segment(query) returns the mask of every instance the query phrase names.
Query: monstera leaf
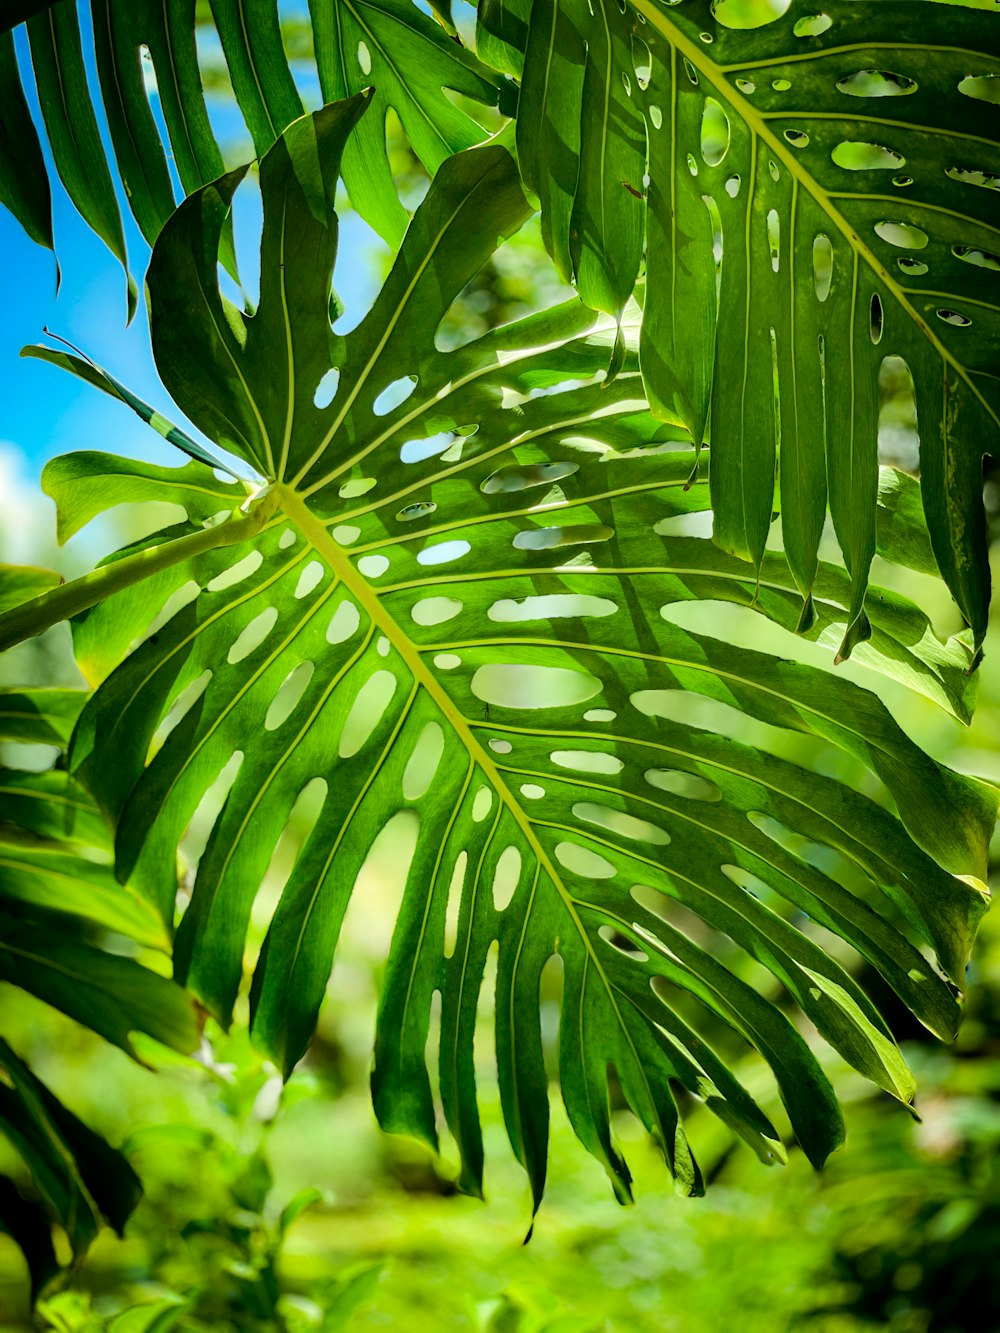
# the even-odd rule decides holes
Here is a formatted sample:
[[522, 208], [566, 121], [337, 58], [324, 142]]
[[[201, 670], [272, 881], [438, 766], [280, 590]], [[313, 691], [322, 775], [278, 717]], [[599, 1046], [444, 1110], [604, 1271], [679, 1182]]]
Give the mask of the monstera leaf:
[[[344, 159], [344, 179], [355, 207], [390, 244], [398, 245], [408, 219], [391, 180], [385, 138], [385, 115], [395, 112], [417, 156], [431, 174], [451, 152], [482, 141], [487, 133], [444, 90], [495, 107], [503, 81], [410, 0], [310, 0], [316, 72], [326, 101], [375, 88], [375, 109]], [[223, 159], [206, 108], [196, 36], [196, 0], [92, 0], [84, 7], [91, 19], [102, 103], [125, 196], [142, 234], [151, 245], [176, 205], [168, 158], [152, 109], [151, 91], [169, 136], [170, 157], [185, 195], [223, 174]], [[110, 165], [98, 129], [94, 92], [88, 82], [76, 4], [62, 3], [0, 5], [0, 197], [36, 241], [53, 248], [50, 190], [39, 140], [24, 96], [11, 28], [25, 19], [42, 116], [58, 174], [82, 216], [126, 266], [125, 240]], [[276, 0], [212, 0], [211, 15], [237, 102], [258, 155], [304, 110], [283, 46]], [[223, 246], [223, 261], [236, 272], [230, 232]], [[135, 310], [136, 291], [129, 278], [129, 314]]]
[[[348, 335], [331, 331], [328, 296], [338, 233], [333, 208], [338, 160], [369, 99], [360, 95], [293, 123], [262, 161], [261, 301], [253, 316], [234, 308], [218, 290], [217, 255], [239, 171], [191, 195], [161, 232], [148, 276], [154, 352], [164, 382], [189, 418], [255, 479], [236, 487], [196, 460], [175, 471], [85, 453], [52, 464], [45, 480], [71, 530], [103, 505], [155, 494], [183, 505], [188, 518], [77, 582], [30, 599], [0, 619], [4, 643], [72, 614], [78, 653], [98, 687], [74, 729], [70, 768], [115, 824], [117, 873], [144, 887], [169, 924], [174, 921], [176, 846], [199, 806], [215, 817], [175, 939], [176, 974], [226, 1024], [239, 989], [250, 908], [283, 830], [307, 797], [318, 811], [276, 905], [250, 989], [253, 1038], [288, 1073], [311, 1037], [350, 894], [375, 837], [398, 811], [412, 811], [420, 825], [384, 978], [372, 1088], [382, 1124], [436, 1142], [438, 1113], [425, 1061], [434, 995], [441, 995], [438, 1079], [444, 1117], [461, 1150], [463, 1188], [480, 1190], [483, 1160], [473, 1067], [474, 1020], [489, 956], [496, 954], [496, 1054], [506, 1130], [539, 1200], [544, 1185], [548, 1110], [539, 1009], [539, 980], [552, 959], [562, 960], [558, 1075], [573, 1128], [627, 1197], [630, 1177], [611, 1136], [609, 1079], [660, 1144], [684, 1192], [703, 1188], [679, 1120], [675, 1087], [703, 1100], [768, 1162], [783, 1155], [778, 1131], [700, 1031], [706, 1011], [769, 1062], [797, 1139], [816, 1163], [841, 1142], [842, 1115], [820, 1063], [788, 1013], [787, 995], [849, 1063], [906, 1103], [913, 1085], [884, 1020], [847, 965], [853, 954], [878, 971], [919, 1019], [942, 1037], [955, 1031], [966, 955], [980, 914], [994, 796], [917, 750], [874, 695], [830, 673], [692, 632], [674, 607], [690, 599], [734, 601], [792, 628], [801, 605], [793, 573], [778, 552], [756, 567], [683, 530], [709, 502], [685, 425], [655, 420], [643, 397], [634, 332], [574, 301], [445, 351], [434, 332], [476, 269], [530, 213], [504, 136], [443, 164], [373, 307]], [[888, 594], [873, 597], [869, 661], [966, 714], [972, 649], [961, 639], [940, 643], [917, 608]], [[930, 559], [910, 480], [885, 478], [882, 549], [918, 564]], [[817, 574], [817, 633], [840, 634], [850, 615], [850, 575], [826, 566]], [[795, 735], [843, 758], [843, 783], [788, 759]], [[66, 352], [31, 350], [100, 383], [98, 368]], [[774, 743], [757, 749], [730, 734], [738, 712]], [[717, 709], [706, 727], [696, 701]], [[614, 345], [620, 373], [605, 375]]]
[[[718, 544], [760, 564], [774, 510], [780, 506], [785, 550], [803, 600], [800, 625], [809, 626], [820, 536], [828, 505], [854, 586], [842, 656], [870, 632], [863, 603], [874, 549], [879, 368], [888, 354], [905, 358], [913, 378], [920, 427], [923, 492], [935, 556], [980, 645], [989, 598], [980, 463], [996, 437], [996, 301], [988, 289], [999, 263], [988, 194], [1000, 178], [997, 139], [998, 24], [995, 16], [922, 0], [840, 0], [832, 17], [808, 0], [794, 0], [776, 20], [774, 0], [586, 0], [486, 0], [479, 6], [478, 59], [457, 40], [447, 4], [435, 8], [440, 24], [406, 0], [310, 0], [310, 30], [321, 91], [328, 101], [373, 87], [375, 106], [345, 150], [343, 175], [354, 205], [394, 247], [407, 222], [386, 158], [384, 120], [392, 109], [428, 171], [486, 135], [454, 97], [513, 110], [511, 75], [519, 79], [518, 146], [525, 181], [540, 201], [548, 250], [587, 303], [618, 316], [643, 275], [642, 367], [646, 394], [659, 417], [683, 420], [699, 445], [710, 428], [716, 439], [711, 482]], [[140, 55], [148, 55], [182, 190], [189, 192], [222, 174], [222, 162], [202, 93], [193, 1], [91, 0], [100, 93], [125, 194], [145, 237], [152, 243], [175, 205], [167, 158], [152, 112]], [[123, 229], [85, 73], [76, 6], [11, 3], [0, 14], [2, 30], [26, 18], [43, 117], [57, 169], [79, 210], [125, 264]], [[213, 0], [210, 11], [237, 101], [259, 154], [303, 109], [284, 50], [276, 0]], [[0, 196], [36, 240], [52, 245], [50, 199], [40, 143], [24, 96], [10, 31], [0, 32]], [[222, 261], [235, 273], [231, 235], [225, 232]]]
[[[659, 416], [683, 418], [698, 443], [710, 429], [716, 540], [727, 550], [762, 561], [779, 474], [784, 548], [809, 612], [827, 500], [854, 590], [845, 653], [867, 633], [863, 600], [875, 539], [879, 368], [886, 355], [901, 355], [912, 373], [919, 425], [922, 487], [935, 556], [979, 643], [985, 632], [989, 589], [980, 464], [997, 439], [998, 252], [993, 199], [1000, 180], [1000, 24], [995, 15], [908, 0], [822, 5], [794, 0], [774, 22], [775, 5], [710, 0], [537, 0], [517, 18], [486, 7], [481, 20], [511, 46], [525, 46], [517, 144], [525, 179], [540, 198], [548, 250], [587, 302], [615, 314], [623, 309], [645, 255], [642, 369], [649, 398]], [[754, 15], [766, 26], [734, 31]]]

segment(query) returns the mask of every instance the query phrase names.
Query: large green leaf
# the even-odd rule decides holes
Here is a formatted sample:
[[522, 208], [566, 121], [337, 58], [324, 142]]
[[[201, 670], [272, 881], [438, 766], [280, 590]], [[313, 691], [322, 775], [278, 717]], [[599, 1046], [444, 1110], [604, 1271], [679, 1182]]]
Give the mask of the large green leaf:
[[[504, 137], [443, 164], [372, 310], [348, 336], [332, 333], [327, 298], [337, 240], [333, 204], [339, 155], [368, 101], [361, 95], [294, 123], [260, 164], [264, 210], [260, 305], [252, 317], [234, 308], [218, 290], [216, 255], [239, 171], [192, 195], [162, 231], [148, 277], [154, 350], [163, 380], [189, 420], [265, 478], [230, 519], [209, 518], [214, 544], [189, 553], [206, 505], [188, 464], [162, 492], [188, 506], [187, 536], [153, 538], [158, 561], [155, 587], [107, 568], [88, 577], [87, 642], [144, 613], [151, 630], [99, 687], [75, 728], [70, 766], [117, 827], [117, 873], [145, 886], [167, 922], [173, 920], [177, 842], [209, 791], [217, 814], [175, 942], [177, 974], [225, 1024], [240, 986], [250, 907], [282, 832], [307, 789], [321, 806], [276, 906], [250, 989], [253, 1037], [287, 1073], [308, 1045], [351, 890], [375, 837], [398, 811], [414, 812], [420, 827], [387, 967], [376, 1040], [373, 1092], [382, 1124], [436, 1141], [436, 1106], [424, 1060], [434, 993], [441, 993], [438, 1075], [444, 1116], [462, 1151], [464, 1188], [479, 1190], [483, 1160], [472, 1061], [475, 1014], [487, 959], [496, 944], [496, 1041], [501, 1095], [510, 1140], [540, 1199], [546, 1159], [547, 1096], [539, 1013], [539, 980], [551, 958], [562, 959], [559, 1077], [572, 1125], [626, 1196], [630, 1178], [610, 1132], [609, 1068], [688, 1193], [703, 1186], [681, 1128], [672, 1084], [702, 1098], [768, 1161], [782, 1155], [778, 1132], [698, 1031], [705, 1007], [768, 1060], [799, 1143], [817, 1163], [842, 1139], [835, 1094], [780, 995], [786, 992], [848, 1062], [905, 1102], [913, 1085], [880, 1012], [824, 940], [829, 930], [880, 973], [924, 1024], [945, 1037], [954, 1031], [967, 951], [981, 910], [994, 795], [921, 754], [874, 695], [827, 672], [691, 632], [673, 619], [672, 604], [694, 598], [735, 600], [788, 627], [798, 617], [794, 575], [777, 553], [761, 569], [673, 528], [708, 503], [684, 426], [652, 418], [642, 395], [634, 332], [574, 301], [446, 352], [433, 345], [441, 318], [481, 263], [529, 214]], [[873, 603], [872, 661], [963, 713], [971, 648], [937, 642], [917, 609], [887, 596]], [[825, 567], [817, 582], [817, 632], [847, 623], [851, 598], [845, 571]], [[898, 486], [887, 485], [885, 550], [919, 551], [921, 527]], [[782, 757], [797, 733], [841, 756], [843, 783]], [[46, 625], [70, 584], [0, 618], [7, 639]], [[74, 509], [73, 475], [113, 475], [115, 465], [92, 455], [49, 472], [48, 489]], [[732, 709], [755, 721], [776, 752], [732, 738]], [[691, 715], [697, 695], [724, 707], [705, 728]], [[616, 341], [622, 368], [611, 384], [604, 373]]]
[[[779, 479], [784, 549], [804, 598], [812, 591], [827, 502], [854, 587], [845, 653], [867, 633], [862, 602], [875, 545], [878, 374], [886, 354], [905, 357], [916, 387], [924, 497], [934, 553], [979, 645], [985, 632], [989, 590], [980, 462], [997, 438], [998, 257], [992, 199], [1000, 177], [1000, 28], [995, 15], [908, 0], [839, 3], [826, 15], [809, 0], [794, 0], [778, 20], [770, 6], [694, 0], [632, 0], [627, 8], [609, 0], [535, 0], [526, 39], [517, 141], [525, 179], [540, 198], [549, 251], [586, 301], [617, 315], [638, 273], [645, 222], [644, 382], [657, 414], [684, 419], [698, 443], [711, 431], [714, 532], [721, 547], [761, 563]], [[732, 10], [763, 15], [751, 32], [726, 26]]]

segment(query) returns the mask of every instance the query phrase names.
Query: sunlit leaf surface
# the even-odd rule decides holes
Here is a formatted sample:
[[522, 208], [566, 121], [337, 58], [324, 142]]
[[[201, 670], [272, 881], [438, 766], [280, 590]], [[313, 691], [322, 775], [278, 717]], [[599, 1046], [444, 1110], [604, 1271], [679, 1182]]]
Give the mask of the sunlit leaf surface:
[[[216, 256], [239, 171], [192, 195], [161, 233], [148, 279], [157, 367], [180, 408], [218, 446], [260, 474], [235, 511], [232, 487], [195, 462], [174, 474], [89, 454], [55, 464], [46, 477], [69, 530], [107, 503], [158, 491], [184, 505], [189, 521], [152, 539], [157, 578], [99, 596], [116, 563], [90, 577], [90, 610], [76, 624], [77, 645], [101, 683], [73, 733], [71, 769], [117, 826], [117, 873], [145, 887], [168, 924], [175, 914], [177, 844], [196, 812], [212, 826], [176, 936], [177, 974], [225, 1024], [240, 989], [250, 908], [291, 819], [307, 832], [278, 896], [250, 990], [254, 1039], [287, 1073], [311, 1037], [350, 894], [375, 837], [398, 815], [417, 833], [383, 985], [372, 1082], [381, 1123], [436, 1142], [439, 1119], [424, 1060], [438, 993], [437, 1078], [444, 1118], [461, 1149], [463, 1188], [480, 1189], [483, 1159], [472, 1064], [478, 993], [495, 956], [497, 1065], [508, 1135], [540, 1199], [546, 1161], [547, 1083], [539, 1018], [539, 979], [560, 968], [559, 1079], [573, 1128], [627, 1197], [630, 1177], [610, 1134], [609, 1074], [657, 1141], [686, 1193], [703, 1187], [679, 1121], [675, 1087], [702, 1099], [768, 1162], [782, 1155], [778, 1132], [697, 1029], [708, 1008], [769, 1062], [799, 1142], [815, 1162], [840, 1143], [843, 1121], [829, 1082], [781, 996], [788, 995], [853, 1066], [905, 1102], [913, 1085], [884, 1020], [849, 970], [852, 954], [876, 968], [921, 1022], [945, 1037], [954, 1031], [967, 951], [981, 910], [993, 797], [919, 752], [874, 695], [827, 672], [688, 630], [674, 607], [692, 599], [734, 601], [789, 629], [799, 616], [795, 577], [777, 552], [755, 568], [684, 529], [708, 503], [685, 427], [649, 415], [631, 333], [576, 301], [442, 352], [434, 332], [477, 267], [530, 213], [502, 138], [443, 164], [375, 304], [349, 334], [332, 333], [327, 298], [337, 240], [333, 205], [338, 157], [368, 100], [362, 95], [295, 122], [260, 164], [264, 208], [260, 306], [249, 316], [219, 294]], [[917, 608], [887, 594], [873, 599], [870, 661], [965, 715], [970, 646], [938, 641]], [[919, 563], [927, 538], [906, 483], [886, 478], [882, 546]], [[839, 635], [850, 614], [850, 577], [825, 566], [816, 578], [817, 633]], [[70, 584], [7, 614], [0, 631], [38, 629], [74, 591]], [[784, 757], [797, 733], [841, 758], [842, 782]], [[732, 736], [740, 717], [756, 720], [758, 748]], [[94, 379], [91, 366], [56, 351], [49, 358]], [[622, 369], [611, 384], [604, 373], [617, 340]], [[198, 532], [215, 542], [184, 559]]]

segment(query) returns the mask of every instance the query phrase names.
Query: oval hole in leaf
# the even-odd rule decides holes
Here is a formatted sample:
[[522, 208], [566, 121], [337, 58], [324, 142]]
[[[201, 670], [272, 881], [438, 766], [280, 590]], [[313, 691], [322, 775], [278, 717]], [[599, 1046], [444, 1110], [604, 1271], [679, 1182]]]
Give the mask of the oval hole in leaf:
[[537, 551], [606, 541], [614, 536], [614, 529], [602, 525], [588, 524], [562, 527], [556, 526], [522, 531], [515, 535], [512, 543], [515, 548], [521, 550]]
[[645, 42], [634, 33], [631, 39], [633, 67], [639, 89], [644, 90], [648, 87], [651, 76], [651, 57], [649, 49]]
[[616, 873], [616, 867], [604, 857], [574, 842], [561, 842], [555, 846], [555, 856], [559, 863], [572, 873], [591, 879], [603, 879], [613, 877]]
[[891, 183], [898, 188], [906, 188], [914, 183], [913, 177], [905, 174], [894, 176]]
[[357, 562], [358, 569], [367, 579], [376, 579], [380, 577], [388, 570], [390, 563], [389, 559], [385, 555], [376, 553], [363, 556]]
[[323, 564], [316, 560], [312, 560], [301, 571], [294, 593], [295, 599], [301, 599], [313, 591], [324, 577], [325, 571]]
[[222, 591], [235, 585], [252, 575], [263, 564], [263, 555], [261, 551], [255, 550], [230, 567], [212, 579], [205, 587], [208, 592]]
[[460, 666], [462, 660], [460, 656], [452, 653], [440, 653], [435, 655], [433, 660], [435, 666], [442, 670], [453, 670]]
[[444, 927], [443, 953], [449, 958], [453, 955], [457, 939], [457, 930], [468, 857], [466, 851], [462, 850], [456, 859], [449, 885]]
[[388, 707], [397, 688], [397, 679], [391, 671], [378, 670], [365, 681], [351, 706], [341, 734], [338, 751], [342, 759], [352, 758], [364, 745], [373, 733]]
[[539, 620], [549, 620], [571, 617], [604, 617], [612, 614], [618, 610], [618, 604], [607, 598], [584, 594], [549, 594], [551, 595], [530, 596], [518, 601], [511, 599], [500, 599], [492, 604], [488, 612], [488, 619], [500, 623], [515, 623]]
[[339, 368], [333, 367], [325, 372], [318, 384], [313, 397], [314, 405], [319, 409], [325, 409], [333, 402], [339, 386], [340, 374]]
[[709, 167], [715, 167], [723, 161], [730, 147], [731, 133], [728, 119], [721, 105], [712, 97], [705, 99], [701, 125], [700, 147], [703, 160]]
[[905, 165], [905, 158], [899, 153], [883, 145], [867, 142], [843, 141], [835, 146], [831, 153], [832, 160], [840, 167], [853, 171], [884, 170], [897, 170]]
[[328, 625], [325, 637], [328, 643], [335, 644], [340, 643], [350, 638], [357, 630], [360, 624], [360, 612], [353, 602], [343, 601], [337, 607]]
[[408, 801], [416, 801], [426, 794], [437, 772], [444, 750], [444, 734], [440, 725], [435, 721], [430, 721], [424, 726], [404, 771], [402, 783], [404, 798]]
[[786, 78], [778, 78], [772, 81], [772, 87], [775, 91], [782, 92], [790, 90], [792, 86], [791, 81]]
[[560, 954], [556, 953], [549, 956], [539, 976], [539, 1016], [546, 1071], [550, 1084], [558, 1079], [559, 1024], [564, 990], [564, 963]]
[[648, 961], [648, 955], [628, 936], [621, 931], [609, 925], [604, 925], [599, 928], [598, 934], [609, 946], [626, 957], [637, 961], [644, 962]]
[[545, 795], [545, 789], [540, 785], [533, 783], [525, 783], [520, 786], [519, 790], [521, 795], [527, 799], [532, 800], [542, 799]]
[[489, 740], [488, 744], [490, 749], [495, 753], [500, 754], [507, 754], [511, 752], [512, 748], [512, 744], [508, 741], [503, 739], [494, 738]]
[[475, 795], [472, 806], [471, 817], [474, 823], [481, 823], [488, 815], [493, 803], [493, 794], [490, 788], [481, 785]]
[[714, 18], [725, 27], [736, 30], [751, 30], [773, 23], [784, 14], [791, 4], [791, 0], [717, 0], [712, 11]]
[[417, 562], [424, 566], [432, 566], [449, 563], [469, 553], [471, 549], [470, 543], [464, 540], [453, 540], [427, 547], [416, 555]]
[[878, 383], [879, 398], [878, 441], [879, 457], [894, 466], [915, 472], [919, 470], [919, 442], [915, 388], [911, 372], [905, 360], [896, 354], [884, 357], [879, 368]]
[[872, 293], [870, 305], [870, 334], [873, 345], [878, 345], [882, 339], [884, 322], [883, 307], [878, 293]]
[[396, 519], [402, 522], [412, 522], [428, 516], [436, 511], [437, 505], [430, 501], [421, 501], [409, 504], [397, 512]]
[[804, 38], [818, 36], [829, 30], [833, 22], [832, 18], [823, 12], [819, 14], [804, 16], [796, 21], [793, 27], [793, 34], [797, 37]]
[[418, 463], [445, 453], [455, 441], [453, 432], [441, 432], [422, 439], [410, 440], [403, 444], [400, 450], [400, 460], [405, 464], [411, 464]]
[[649, 119], [655, 129], [660, 129], [662, 126], [662, 110], [658, 105], [653, 104], [649, 106]]
[[585, 772], [612, 776], [620, 773], [624, 767], [623, 762], [611, 753], [590, 750], [568, 751], [553, 751], [550, 756], [552, 762], [563, 768]]
[[970, 318], [959, 312], [949, 308], [943, 308], [937, 310], [936, 314], [942, 321], [956, 327], [966, 327], [970, 326], [972, 322]]
[[520, 878], [522, 859], [520, 851], [515, 846], [508, 846], [501, 854], [497, 862], [492, 884], [492, 894], [495, 908], [498, 912], [503, 910], [508, 906], [514, 895]]
[[615, 711], [601, 708], [588, 710], [584, 714], [585, 721], [600, 722], [609, 722], [614, 720], [617, 715]]
[[897, 265], [902, 272], [914, 276], [919, 276], [928, 273], [928, 265], [922, 261], [917, 260], [911, 257], [904, 256], [897, 259]]
[[919, 250], [925, 248], [929, 240], [928, 235], [921, 229], [908, 223], [889, 221], [880, 221], [874, 225], [874, 230], [881, 238], [890, 244], [899, 248]]
[[946, 169], [945, 174], [952, 179], [964, 183], [993, 190], [1000, 190], [1000, 174], [987, 172], [977, 168], [952, 166]]
[[809, 144], [809, 136], [806, 132], [796, 129], [790, 129], [784, 130], [784, 138], [791, 146], [797, 149], [803, 149]]
[[993, 74], [987, 74], [978, 76], [966, 76], [957, 85], [958, 91], [971, 98], [989, 103], [1000, 105], [1000, 77]]
[[685, 799], [708, 801], [720, 801], [722, 793], [716, 784], [698, 775], [679, 770], [659, 769], [649, 769], [644, 774], [646, 782], [658, 789]]
[[357, 498], [367, 493], [377, 485], [377, 480], [373, 478], [362, 477], [350, 479], [341, 485], [338, 492], [340, 498], [349, 499]]
[[519, 709], [540, 709], [569, 706], [587, 701], [602, 691], [601, 682], [589, 673], [561, 667], [550, 667], [531, 664], [492, 663], [478, 668], [472, 679], [471, 688], [476, 697], [493, 706]]
[[464, 605], [460, 600], [448, 597], [428, 597], [417, 602], [410, 608], [410, 615], [414, 622], [425, 627], [430, 627], [447, 622], [461, 613]]
[[573, 815], [586, 822], [595, 824], [609, 832], [631, 840], [659, 845], [667, 845], [671, 840], [666, 831], [654, 824], [610, 807], [591, 802], [576, 802], [573, 807]]
[[314, 665], [311, 661], [299, 662], [286, 677], [277, 691], [268, 709], [264, 724], [265, 730], [272, 731], [277, 729], [287, 720], [302, 698], [314, 673]]
[[372, 405], [372, 411], [377, 416], [384, 416], [388, 414], [407, 400], [413, 392], [417, 384], [417, 378], [412, 375], [405, 375], [394, 380], [379, 392]]
[[756, 86], [753, 81], [745, 78], [736, 78], [736, 86], [739, 91], [745, 95], [749, 96], [756, 92]]
[[994, 271], [1000, 271], [1000, 256], [984, 250], [964, 245], [953, 245], [952, 250], [953, 255], [966, 263]]
[[766, 221], [768, 241], [772, 271], [777, 273], [780, 265], [780, 220], [776, 209], [770, 209], [767, 214]]
[[245, 627], [231, 646], [227, 655], [227, 660], [232, 666], [243, 660], [260, 646], [271, 632], [278, 618], [277, 607], [268, 607], [262, 611]]
[[514, 492], [542, 485], [550, 484], [579, 471], [579, 464], [571, 462], [559, 462], [536, 465], [516, 465], [500, 468], [487, 477], [480, 487], [483, 493], [489, 494]]
[[886, 70], [874, 69], [862, 69], [840, 79], [836, 86], [841, 92], [854, 97], [869, 98], [908, 95], [917, 91], [917, 83], [906, 76]]
[[741, 177], [737, 174], [733, 174], [725, 181], [725, 189], [730, 198], [736, 198], [739, 192], [741, 181]]

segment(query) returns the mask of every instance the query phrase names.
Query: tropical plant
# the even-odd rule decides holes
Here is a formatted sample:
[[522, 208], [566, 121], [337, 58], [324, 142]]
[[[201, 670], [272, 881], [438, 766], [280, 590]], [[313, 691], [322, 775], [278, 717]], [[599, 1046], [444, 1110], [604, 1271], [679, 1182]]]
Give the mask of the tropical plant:
[[[923, 755], [872, 693], [827, 671], [688, 629], [683, 603], [735, 602], [762, 624], [823, 640], [969, 720], [989, 598], [980, 473], [994, 418], [992, 305], [980, 288], [997, 267], [985, 204], [1000, 177], [993, 138], [966, 131], [967, 94], [995, 115], [996, 19], [920, 3], [919, 43], [900, 38], [918, 5], [838, 3], [830, 17], [795, 0], [778, 23], [736, 32], [700, 1], [480, 6], [477, 57], [405, 0], [310, 6], [324, 108], [305, 115], [282, 51], [275, 5], [213, 0], [214, 23], [258, 155], [263, 211], [259, 304], [240, 309], [220, 289], [219, 262], [235, 272], [229, 208], [247, 168], [224, 174], [199, 91], [193, 5], [91, 4], [103, 104], [127, 197], [153, 250], [146, 281], [153, 351], [163, 384], [209, 445], [154, 413], [111, 374], [74, 350], [26, 349], [118, 397], [192, 458], [179, 470], [89, 452], [54, 461], [44, 475], [65, 537], [114, 504], [167, 497], [187, 516], [70, 584], [38, 592], [38, 572], [13, 575], [2, 647], [70, 617], [77, 658], [94, 689], [72, 731], [68, 769], [114, 830], [116, 874], [142, 892], [174, 932], [177, 846], [197, 810], [213, 822], [173, 944], [175, 975], [224, 1026], [233, 1020], [252, 901], [289, 819], [307, 812], [312, 827], [281, 893], [249, 988], [252, 1038], [287, 1076], [309, 1044], [352, 888], [374, 838], [396, 814], [419, 825], [382, 991], [372, 1083], [380, 1122], [437, 1143], [438, 1107], [424, 1057], [439, 996], [437, 1083], [444, 1119], [461, 1152], [463, 1189], [481, 1191], [483, 1159], [472, 1059], [478, 992], [495, 967], [497, 1066], [507, 1134], [541, 1201], [549, 1114], [537, 998], [543, 977], [561, 968], [559, 1078], [572, 1127], [627, 1199], [630, 1175], [612, 1136], [609, 1097], [621, 1097], [659, 1143], [683, 1193], [704, 1188], [679, 1117], [686, 1098], [699, 1098], [768, 1162], [782, 1158], [781, 1134], [704, 1034], [708, 1014], [770, 1064], [796, 1140], [817, 1165], [842, 1141], [842, 1113], [817, 1056], [787, 1011], [786, 995], [847, 1062], [906, 1104], [913, 1085], [884, 1018], [852, 973], [862, 958], [933, 1033], [954, 1035], [973, 931], [982, 912], [995, 793]], [[31, 51], [56, 168], [82, 213], [125, 261], [113, 188], [92, 112], [74, 7], [62, 0], [28, 20]], [[530, 216], [537, 196], [547, 248], [579, 297], [454, 347], [440, 343], [440, 324], [482, 265]], [[9, 36], [0, 47], [0, 193], [36, 238], [51, 243], [45, 179]], [[348, 334], [335, 333], [336, 188], [341, 168], [353, 203], [399, 250], [372, 308]], [[922, 482], [877, 465], [878, 370], [890, 348], [910, 364], [920, 427]], [[867, 583], [873, 553], [945, 579], [971, 628], [942, 641], [918, 606]], [[385, 167], [383, 122], [390, 106], [434, 180], [408, 220]], [[140, 48], [148, 49], [185, 199], [175, 208], [163, 149], [142, 83]], [[518, 119], [490, 136], [441, 89], [512, 111], [520, 79]], [[894, 195], [853, 192], [844, 184], [891, 166]], [[817, 559], [828, 500], [844, 563]], [[871, 97], [907, 96], [898, 120], [870, 114]], [[692, 534], [711, 508], [715, 540]]]
[[[115, 880], [110, 832], [94, 802], [63, 768], [39, 772], [0, 768], [0, 978], [40, 998], [138, 1058], [132, 1038], [137, 1031], [181, 1052], [194, 1051], [199, 1033], [193, 1001], [177, 984], [115, 950], [109, 950], [88, 938], [108, 932], [136, 947], [167, 951], [171, 940], [148, 898], [133, 885], [123, 886]], [[139, 1197], [139, 1180], [126, 1161], [56, 1099], [1, 1037], [0, 1129], [16, 1148], [65, 1230], [75, 1256], [83, 1253], [106, 1220], [120, 1230]], [[0, 691], [0, 740], [24, 746], [50, 746], [63, 753], [85, 695], [81, 690]], [[39, 1291], [58, 1269], [48, 1224], [39, 1205], [22, 1197], [11, 1179], [0, 1176], [0, 1228], [19, 1240], [28, 1261], [34, 1290]]]

